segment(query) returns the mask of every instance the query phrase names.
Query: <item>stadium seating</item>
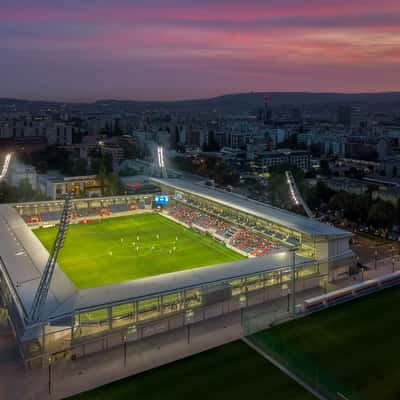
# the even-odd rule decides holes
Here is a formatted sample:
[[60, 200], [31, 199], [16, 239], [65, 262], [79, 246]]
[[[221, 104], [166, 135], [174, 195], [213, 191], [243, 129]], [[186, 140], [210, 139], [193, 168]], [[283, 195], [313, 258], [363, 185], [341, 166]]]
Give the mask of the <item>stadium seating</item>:
[[[207, 230], [213, 235], [222, 239], [231, 246], [243, 252], [252, 256], [263, 256], [267, 254], [270, 249], [274, 247], [272, 243], [254, 232], [249, 228], [240, 228], [223, 220], [199, 210], [183, 204], [177, 204], [165, 210], [170, 216], [179, 221], [195, 228], [198, 227], [202, 230]], [[242, 224], [247, 221], [245, 218], [239, 218]]]
[[[203, 232], [207, 232], [218, 240], [223, 242], [250, 256], [263, 256], [276, 246], [263, 235], [263, 233], [271, 237], [280, 239], [294, 245], [298, 245], [298, 239], [293, 236], [288, 236], [261, 226], [255, 221], [236, 214], [228, 210], [202, 204], [195, 200], [189, 199], [184, 203], [173, 203], [162, 210], [176, 220], [190, 226], [194, 229]], [[72, 212], [72, 219], [87, 219], [93, 217], [106, 217], [144, 207], [145, 203], [141, 201], [131, 203], [123, 202], [119, 204], [108, 204], [103, 206], [99, 201], [91, 204], [85, 201], [75, 202]], [[34, 214], [35, 210], [29, 209], [22, 217], [29, 224], [58, 221], [61, 216], [61, 207], [59, 210], [48, 207], [42, 207], [38, 213]]]
[[99, 215], [99, 209], [96, 207], [91, 207], [81, 208], [75, 207], [75, 212], [77, 217], [80, 218], [84, 218], [91, 217]]
[[113, 204], [109, 207], [111, 212], [114, 213], [127, 212], [128, 210], [128, 205], [125, 203], [121, 204]]
[[44, 221], [59, 221], [61, 217], [61, 212], [59, 211], [49, 211], [47, 212], [42, 212], [41, 215], [41, 220]]

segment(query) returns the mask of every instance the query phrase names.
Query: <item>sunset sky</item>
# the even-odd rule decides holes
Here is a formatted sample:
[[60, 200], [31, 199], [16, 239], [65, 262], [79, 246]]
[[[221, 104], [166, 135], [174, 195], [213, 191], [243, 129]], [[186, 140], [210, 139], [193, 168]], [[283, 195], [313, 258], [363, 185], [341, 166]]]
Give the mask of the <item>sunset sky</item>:
[[393, 91], [400, 90], [400, 0], [191, 0], [0, 0], [0, 97], [63, 100], [91, 100], [101, 98], [136, 99], [172, 99], [205, 97], [228, 93], [255, 91], [334, 91], [338, 92]]

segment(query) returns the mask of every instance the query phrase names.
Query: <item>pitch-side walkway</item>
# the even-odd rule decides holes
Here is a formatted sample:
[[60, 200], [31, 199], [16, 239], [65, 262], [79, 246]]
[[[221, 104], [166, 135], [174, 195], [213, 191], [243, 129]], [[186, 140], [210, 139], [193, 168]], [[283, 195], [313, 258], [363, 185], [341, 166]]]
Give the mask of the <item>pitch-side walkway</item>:
[[[56, 363], [51, 368], [51, 394], [49, 397], [49, 369], [31, 370], [26, 372], [19, 357], [16, 345], [9, 329], [3, 329], [0, 334], [0, 399], [15, 400], [26, 400], [59, 399], [100, 386], [105, 384], [191, 355], [242, 338], [244, 334], [242, 327], [243, 317], [240, 312], [235, 312], [225, 316], [205, 321], [191, 326], [189, 330], [185, 328], [173, 331], [146, 339], [142, 341], [128, 344], [127, 349], [126, 365], [123, 346], [104, 352], [98, 353], [73, 361]], [[263, 324], [262, 328], [266, 328], [271, 320], [258, 318], [267, 315], [285, 315], [287, 308], [287, 297], [279, 300], [250, 308], [245, 314], [250, 323], [255, 320]], [[303, 296], [309, 297], [322, 292], [312, 290], [298, 296], [298, 302], [302, 302]]]
[[0, 399], [15, 400], [25, 400], [60, 399], [70, 395], [85, 391], [121, 378], [135, 374], [219, 345], [238, 339], [242, 336], [240, 321], [240, 313], [229, 314], [226, 318], [212, 320], [200, 326], [192, 326], [190, 334], [190, 343], [188, 343], [188, 329], [181, 329], [159, 336], [128, 345], [127, 350], [126, 365], [124, 361], [124, 350], [122, 346], [105, 352], [91, 355], [73, 362], [57, 363], [51, 367], [51, 393], [49, 397], [49, 369], [26, 371], [18, 357], [17, 350], [10, 333], [4, 333], [0, 338]]
[[[246, 309], [244, 316], [239, 312], [233, 313], [197, 324], [191, 326], [190, 330], [184, 328], [149, 338], [145, 340], [128, 344], [126, 362], [123, 347], [112, 349], [106, 352], [98, 353], [73, 361], [56, 363], [51, 368], [51, 374], [47, 368], [43, 369], [26, 371], [20, 358], [10, 329], [0, 322], [0, 399], [15, 400], [26, 400], [59, 399], [100, 386], [118, 379], [136, 374], [144, 371], [241, 338], [250, 331], [264, 329], [275, 319], [281, 317], [287, 317], [287, 307], [290, 299], [283, 297], [278, 300]], [[297, 304], [301, 303], [304, 298], [316, 296], [323, 293], [322, 288], [301, 293], [297, 295]], [[330, 291], [348, 285], [354, 284], [353, 278], [328, 285]], [[391, 267], [386, 259], [381, 262], [377, 272], [369, 274], [381, 274]], [[49, 375], [51, 375], [50, 387], [51, 395], [49, 395]], [[357, 276], [356, 281], [360, 280], [361, 276]]]

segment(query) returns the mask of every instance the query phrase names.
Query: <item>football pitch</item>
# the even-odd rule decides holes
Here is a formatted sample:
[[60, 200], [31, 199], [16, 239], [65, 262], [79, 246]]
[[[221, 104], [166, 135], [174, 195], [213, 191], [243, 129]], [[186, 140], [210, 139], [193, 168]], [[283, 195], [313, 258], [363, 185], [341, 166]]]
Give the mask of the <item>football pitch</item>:
[[181, 399], [200, 400], [208, 399], [231, 400], [256, 399], [281, 400], [315, 400], [315, 398], [240, 340], [155, 369], [124, 379], [85, 393], [72, 397], [71, 400], [118, 400], [135, 399], [158, 400], [177, 400]]
[[[76, 224], [70, 225], [65, 242], [58, 259], [58, 264], [77, 287], [82, 289], [173, 272], [243, 259], [244, 257], [205, 235], [199, 234], [157, 214], [150, 213], [96, 220], [86, 224]], [[50, 251], [57, 232], [57, 227], [35, 229], [34, 232], [46, 248]]]
[[400, 301], [400, 288], [396, 287], [313, 314], [308, 317], [278, 326], [254, 335], [249, 339], [260, 348], [279, 359], [284, 359], [286, 363], [305, 377], [335, 390], [335, 385], [339, 385], [349, 399], [371, 400], [375, 399], [396, 400], [400, 399], [400, 348], [398, 344], [400, 325], [399, 305]]

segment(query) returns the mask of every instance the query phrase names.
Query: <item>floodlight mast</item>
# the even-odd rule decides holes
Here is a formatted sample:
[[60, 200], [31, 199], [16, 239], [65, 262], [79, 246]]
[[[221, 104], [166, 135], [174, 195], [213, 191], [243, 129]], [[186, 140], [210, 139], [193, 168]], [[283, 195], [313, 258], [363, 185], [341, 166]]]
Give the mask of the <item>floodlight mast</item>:
[[153, 162], [151, 172], [151, 176], [157, 175], [158, 176], [164, 178], [168, 178], [168, 175], [167, 170], [165, 165], [165, 161], [164, 148], [161, 146], [157, 146], [156, 151], [155, 161]]
[[167, 170], [165, 164], [165, 159], [164, 148], [160, 146], [159, 145], [159, 150], [160, 160], [159, 164], [161, 171], [161, 175], [164, 179], [168, 178]]
[[2, 169], [0, 175], [0, 182], [4, 179], [7, 174], [9, 167], [12, 155], [12, 153], [8, 153], [5, 158]]
[[58, 255], [64, 243], [72, 213], [72, 195], [68, 193], [65, 196], [64, 205], [60, 221], [58, 232], [50, 253], [37, 290], [30, 313], [30, 323], [40, 322], [40, 320], [42, 309], [46, 301], [51, 283], [52, 278], [56, 264]]
[[298, 189], [292, 173], [291, 171], [285, 171], [287, 182], [289, 186], [289, 190], [291, 195], [291, 198], [295, 205], [301, 205], [305, 211], [308, 217], [313, 218], [314, 218], [314, 215], [302, 197]]

